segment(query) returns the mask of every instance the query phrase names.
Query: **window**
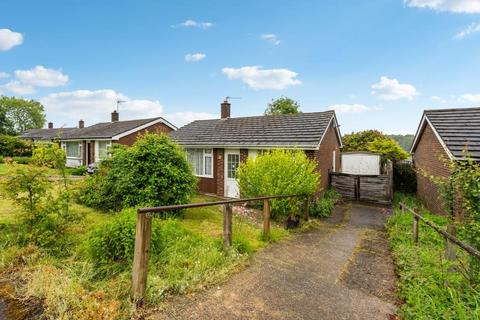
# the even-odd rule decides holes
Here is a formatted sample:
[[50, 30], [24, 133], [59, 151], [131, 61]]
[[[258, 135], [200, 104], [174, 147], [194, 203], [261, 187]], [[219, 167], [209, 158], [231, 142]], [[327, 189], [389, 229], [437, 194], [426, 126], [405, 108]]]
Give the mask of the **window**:
[[227, 178], [234, 179], [236, 178], [236, 171], [239, 165], [240, 161], [240, 155], [238, 154], [228, 154], [227, 157]]
[[66, 142], [65, 145], [65, 149], [67, 157], [72, 158], [80, 158], [81, 156], [81, 143], [77, 142]]
[[98, 159], [101, 160], [102, 160], [108, 157], [108, 154], [110, 146], [110, 141], [97, 141], [98, 145]]
[[213, 149], [187, 149], [187, 159], [191, 164], [194, 170], [194, 174], [198, 176], [209, 177], [213, 177]]

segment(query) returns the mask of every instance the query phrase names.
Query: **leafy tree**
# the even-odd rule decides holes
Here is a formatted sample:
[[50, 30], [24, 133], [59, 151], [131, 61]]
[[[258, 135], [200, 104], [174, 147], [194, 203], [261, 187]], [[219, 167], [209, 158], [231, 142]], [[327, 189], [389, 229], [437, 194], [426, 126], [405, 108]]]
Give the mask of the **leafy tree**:
[[132, 147], [117, 147], [112, 149], [112, 157], [101, 163], [99, 173], [87, 178], [84, 186], [79, 194], [80, 201], [87, 205], [107, 210], [118, 210], [124, 207], [143, 206], [158, 206], [188, 203], [195, 190], [197, 180], [183, 150], [165, 135], [147, 133], [138, 139]]
[[32, 155], [32, 160], [35, 165], [40, 166], [52, 168], [61, 169], [60, 170], [64, 168], [66, 164], [66, 155], [64, 150], [59, 147], [57, 143], [37, 143], [34, 147]]
[[0, 97], [0, 122], [0, 133], [16, 135], [28, 129], [44, 127], [43, 126], [46, 120], [43, 105], [37, 101], [33, 100], [28, 100], [20, 98], [2, 96], [4, 97]]
[[348, 134], [343, 137], [343, 146], [342, 151], [367, 151], [381, 154], [384, 159], [388, 159], [394, 161], [408, 158], [408, 153], [400, 147], [400, 145], [396, 141], [377, 130], [367, 130], [354, 133]]
[[27, 141], [23, 140], [16, 136], [6, 135], [0, 135], [0, 156], [18, 157], [19, 156], [31, 156], [32, 152], [32, 143]]
[[281, 97], [277, 99], [272, 99], [272, 102], [270, 103], [265, 111], [265, 115], [272, 115], [293, 114], [297, 114], [301, 112], [299, 108], [300, 108], [299, 103], [294, 100], [287, 97]]
[[403, 135], [401, 134], [398, 134], [394, 135], [389, 135], [387, 136], [398, 142], [401, 147], [406, 151], [409, 152], [411, 148], [414, 139], [414, 135], [412, 134], [407, 134]]
[[[295, 150], [273, 150], [264, 153], [254, 158], [248, 158], [247, 161], [240, 164], [237, 174], [240, 190], [242, 197], [251, 197], [271, 195], [289, 195], [298, 194], [313, 195], [318, 189], [320, 179], [320, 175], [316, 170], [316, 163], [308, 158], [303, 151]], [[298, 211], [297, 199], [287, 198], [285, 199], [276, 199], [272, 200], [272, 217], [279, 216], [288, 216]]]

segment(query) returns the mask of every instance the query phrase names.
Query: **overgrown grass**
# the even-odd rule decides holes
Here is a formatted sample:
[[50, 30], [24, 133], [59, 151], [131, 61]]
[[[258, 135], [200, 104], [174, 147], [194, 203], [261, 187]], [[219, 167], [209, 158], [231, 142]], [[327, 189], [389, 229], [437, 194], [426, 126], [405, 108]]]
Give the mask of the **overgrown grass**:
[[466, 265], [466, 254], [458, 249], [458, 258], [455, 262], [445, 261], [444, 256], [445, 241], [434, 230], [421, 222], [419, 229], [419, 244], [415, 245], [412, 239], [412, 230], [413, 218], [411, 214], [401, 212], [398, 205], [399, 201], [404, 201], [411, 207], [418, 208], [420, 213], [427, 219], [440, 226], [445, 226], [447, 222], [445, 217], [431, 214], [420, 206], [414, 197], [396, 194], [394, 213], [387, 223], [390, 242], [399, 278], [399, 285], [398, 294], [405, 303], [400, 307], [400, 315], [406, 319], [480, 319], [480, 293], [477, 288], [472, 287], [467, 279], [462, 275], [463, 265]]
[[[53, 319], [110, 319], [129, 318], [134, 309], [130, 297], [131, 263], [125, 261], [106, 264], [100, 264], [88, 255], [88, 240], [94, 229], [99, 228], [115, 219], [116, 215], [104, 213], [79, 205], [72, 205], [71, 209], [85, 217], [68, 229], [68, 250], [61, 257], [52, 255], [45, 251], [35, 247], [19, 247], [11, 244], [10, 238], [16, 230], [15, 210], [10, 200], [0, 199], [0, 278], [9, 278], [16, 286], [16, 292], [19, 297], [30, 297], [42, 302], [47, 317]], [[270, 242], [286, 237], [289, 233], [281, 228], [272, 226], [272, 234], [268, 242], [263, 239], [260, 225], [240, 217], [235, 217], [233, 225], [233, 249], [224, 251], [222, 244], [222, 227], [223, 223], [221, 207], [208, 207], [187, 210], [183, 218], [166, 220], [154, 219], [154, 224], [159, 227], [162, 237], [162, 250], [157, 254], [151, 255], [148, 278], [147, 301], [157, 303], [169, 295], [191, 292], [222, 281], [245, 264], [249, 255]], [[195, 202], [215, 200], [204, 196], [196, 196]], [[124, 213], [134, 218], [136, 213], [134, 209], [126, 209]]]

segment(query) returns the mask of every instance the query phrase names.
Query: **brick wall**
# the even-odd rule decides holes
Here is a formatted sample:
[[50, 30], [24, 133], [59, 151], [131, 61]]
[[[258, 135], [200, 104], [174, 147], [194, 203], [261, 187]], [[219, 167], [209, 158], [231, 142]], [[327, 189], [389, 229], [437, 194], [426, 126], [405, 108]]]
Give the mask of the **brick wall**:
[[160, 122], [141, 130], [121, 138], [118, 141], [118, 143], [125, 145], [131, 146], [136, 140], [138, 135], [146, 133], [147, 131], [151, 133], [168, 133], [172, 131], [173, 131], [170, 127]]
[[[318, 163], [317, 168], [321, 175], [321, 180], [320, 187], [322, 192], [328, 189], [329, 183], [329, 172], [333, 171], [333, 151], [335, 151], [335, 168], [338, 172], [340, 168], [340, 142], [337, 136], [336, 131], [332, 123], [327, 130], [320, 146], [319, 150], [315, 150], [313, 154], [314, 157]], [[307, 156], [311, 157], [311, 155], [307, 152]]]
[[426, 177], [422, 172], [426, 172], [430, 175], [441, 177], [448, 177], [450, 173], [448, 168], [443, 161], [448, 160], [448, 156], [429, 124], [427, 123], [425, 128], [419, 139], [414, 155], [414, 161], [417, 172], [417, 195], [427, 207], [431, 211], [438, 214], [445, 214], [445, 212], [442, 208], [441, 202], [438, 198], [438, 187]]
[[216, 191], [217, 195], [223, 197], [224, 195], [224, 149], [215, 149], [215, 156], [214, 163], [216, 163], [216, 168], [215, 172], [216, 180], [216, 186], [217, 184]]

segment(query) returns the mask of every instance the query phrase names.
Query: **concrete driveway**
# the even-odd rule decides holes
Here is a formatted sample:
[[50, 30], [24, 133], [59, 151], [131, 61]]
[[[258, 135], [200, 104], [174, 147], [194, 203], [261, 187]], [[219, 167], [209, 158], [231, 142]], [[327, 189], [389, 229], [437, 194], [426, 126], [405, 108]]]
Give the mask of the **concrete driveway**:
[[[296, 235], [292, 239], [275, 244], [255, 255], [249, 267], [243, 271], [231, 277], [226, 283], [206, 291], [187, 296], [173, 297], [161, 311], [151, 316], [151, 319], [316, 319], [390, 319], [395, 312], [394, 297], [395, 277], [386, 239], [381, 230], [388, 212], [384, 209], [356, 204], [336, 208], [334, 215], [323, 223], [321, 227]], [[375, 254], [376, 248], [385, 248]]]

